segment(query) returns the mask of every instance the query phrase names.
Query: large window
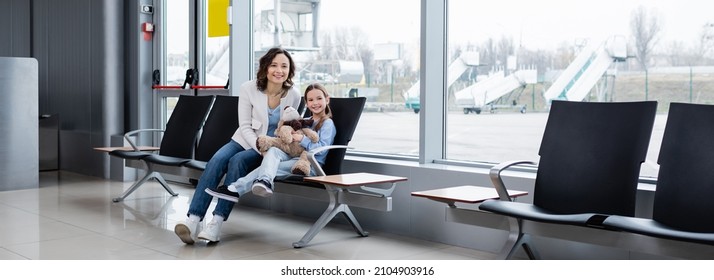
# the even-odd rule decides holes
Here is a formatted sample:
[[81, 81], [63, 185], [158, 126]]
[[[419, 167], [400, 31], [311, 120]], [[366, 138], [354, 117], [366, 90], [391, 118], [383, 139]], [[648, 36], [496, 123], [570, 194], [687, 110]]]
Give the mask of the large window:
[[[229, 66], [229, 44], [226, 17], [227, 13], [226, 8], [222, 7], [221, 3], [228, 3], [226, 1], [190, 0], [173, 0], [165, 2], [166, 12], [161, 14], [165, 17], [165, 37], [163, 42], [165, 50], [164, 65], [165, 81], [166, 85], [182, 85], [186, 76], [186, 70], [190, 68], [198, 68], [201, 85], [225, 85], [228, 78]], [[223, 27], [210, 26], [209, 18], [213, 14], [220, 14], [223, 19], [211, 23], [215, 25], [224, 24], [226, 32], [221, 32]], [[191, 38], [198, 42], [190, 42]], [[210, 10], [214, 4], [214, 10]]]
[[[227, 15], [227, 1], [213, 0], [172, 0], [163, 2], [165, 12], [158, 14], [157, 20], [162, 22], [161, 27], [166, 30], [160, 42], [163, 56], [160, 65], [154, 68], [161, 70], [162, 80], [162, 85], [175, 86], [182, 86], [186, 78], [187, 70], [191, 68], [198, 69], [199, 85], [222, 86], [227, 83], [229, 72], [229, 55], [230, 57]], [[213, 89], [191, 89], [190, 84], [184, 89], [155, 89], [156, 96], [160, 99], [156, 107], [159, 118], [159, 126], [167, 121], [178, 99], [178, 95], [196, 91], [200, 94], [225, 94], [225, 90], [218, 92]], [[221, 16], [220, 20], [209, 22], [209, 18], [217, 14]]]
[[[357, 150], [375, 153], [418, 155], [419, 116], [405, 106], [407, 92], [418, 82], [419, 64], [420, 0], [397, 0], [389, 1], [367, 0], [359, 1], [321, 0], [315, 8], [310, 1], [291, 1], [255, 0], [254, 20], [256, 61], [264, 51], [278, 44], [290, 50], [296, 62], [297, 73], [294, 80], [302, 91], [308, 84], [318, 82], [324, 84], [333, 96], [339, 97], [354, 96], [364, 96], [368, 99], [367, 107], [351, 143]], [[275, 21], [279, 21], [277, 30], [281, 31], [279, 36], [275, 36]], [[313, 21], [316, 17], [318, 24], [317, 31], [313, 30]], [[280, 11], [280, 17], [276, 17], [276, 10]], [[413, 94], [418, 96], [418, 90]], [[398, 17], [394, 12], [399, 11]]]
[[201, 42], [205, 44], [201, 55], [203, 63], [202, 67], [205, 77], [203, 81], [205, 85], [225, 85], [228, 79], [230, 63], [230, 57], [228, 27], [228, 22], [226, 21], [228, 0], [223, 0], [219, 1], [215, 0], [204, 0], [205, 7], [203, 15], [202, 26], [204, 31]]
[[[346, 5], [343, 1], [329, 0], [322, 3], [321, 47], [320, 60], [328, 62], [339, 62], [341, 67], [352, 61], [362, 62], [363, 75], [361, 80], [349, 80], [333, 84], [332, 91], [335, 96], [349, 96], [351, 90], [353, 95], [364, 96], [368, 99], [367, 106], [351, 143], [357, 150], [368, 152], [407, 155], [418, 155], [419, 139], [419, 116], [406, 108], [405, 102], [411, 97], [418, 96], [418, 84], [419, 70], [420, 0], [380, 1], [376, 0], [362, 1], [353, 1]], [[325, 71], [339, 80], [342, 73], [333, 73]]]
[[[160, 44], [163, 56], [160, 61], [159, 65], [155, 65], [153, 68], [159, 70], [160, 76], [160, 84], [170, 86], [181, 86], [185, 80], [186, 74], [186, 70], [190, 68], [190, 54], [191, 46], [189, 29], [192, 25], [189, 19], [191, 9], [189, 0], [172, 0], [163, 2], [164, 6], [159, 11], [163, 10], [156, 19], [159, 23], [158, 26], [163, 29], [161, 40], [155, 41]], [[160, 95], [159, 101], [156, 105], [157, 114], [158, 118], [153, 121], [162, 128], [169, 118], [178, 100], [178, 95], [168, 92], [166, 96]]]
[[454, 82], [448, 88], [447, 141], [447, 159], [492, 162], [517, 159], [538, 160], [537, 152], [547, 117], [549, 100], [562, 99], [592, 102], [658, 100], [659, 110], [649, 154], [642, 168], [642, 176], [657, 176], [656, 160], [669, 102], [714, 103], [714, 62], [712, 17], [708, 12], [714, 5], [706, 1], [690, 1], [686, 3], [666, 0], [656, 1], [529, 1], [507, 0], [487, 4], [466, 0], [450, 0], [448, 20], [449, 32], [450, 75]]
[[166, 85], [182, 85], [185, 79], [185, 74], [190, 65], [189, 58], [189, 52], [190, 48], [189, 37], [190, 24], [189, 19], [189, 0], [171, 0], [166, 2], [165, 13], [165, 39], [163, 43], [165, 47], [165, 53], [164, 64], [166, 69], [162, 72]]

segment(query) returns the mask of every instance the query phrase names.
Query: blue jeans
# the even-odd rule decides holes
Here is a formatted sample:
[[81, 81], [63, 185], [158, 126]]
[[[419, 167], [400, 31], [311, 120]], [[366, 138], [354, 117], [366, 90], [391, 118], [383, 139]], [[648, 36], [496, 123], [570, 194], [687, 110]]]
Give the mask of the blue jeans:
[[[208, 162], [205, 169], [200, 178], [197, 185], [189, 207], [188, 214], [198, 216], [203, 219], [213, 198], [214, 197], [205, 192], [206, 188], [215, 189], [225, 174], [225, 182], [232, 182], [244, 176], [259, 165], [261, 156], [258, 152], [252, 149], [245, 149], [235, 141], [232, 140], [217, 151]], [[213, 213], [214, 216], [219, 215], [226, 221], [235, 203], [225, 200], [219, 199]]]
[[[261, 165], [243, 177], [240, 178], [236, 181], [230, 181], [226, 180], [226, 182], [234, 182], [230, 184], [235, 186], [240, 196], [251, 191], [252, 183], [257, 179], [261, 179], [269, 182], [273, 185], [273, 181], [276, 176], [282, 176], [291, 174], [291, 168], [299, 158], [297, 157], [293, 158], [281, 150], [275, 147], [271, 147], [263, 156], [263, 159]], [[314, 171], [311, 167], [310, 175], [314, 175]]]

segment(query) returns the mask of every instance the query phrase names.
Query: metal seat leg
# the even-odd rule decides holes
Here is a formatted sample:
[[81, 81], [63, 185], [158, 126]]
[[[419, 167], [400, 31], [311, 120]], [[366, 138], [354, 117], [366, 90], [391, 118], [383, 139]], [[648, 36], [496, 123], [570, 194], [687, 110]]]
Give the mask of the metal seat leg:
[[179, 195], [173, 191], [165, 180], [160, 173], [154, 171], [151, 164], [147, 164], [147, 171], [145, 176], [136, 182], [128, 189], [118, 197], [112, 199], [113, 202], [118, 202], [123, 200], [137, 189], [146, 182], [150, 179], [154, 178], [161, 184], [163, 188], [173, 196]]
[[339, 194], [342, 190], [338, 188], [334, 188], [329, 186], [326, 186], [328, 192], [329, 200], [328, 207], [302, 238], [300, 241], [292, 243], [294, 248], [301, 248], [307, 245], [338, 213], [342, 213], [352, 226], [357, 233], [363, 237], [368, 236], [368, 232], [364, 231], [361, 226], [357, 221], [350, 208], [346, 205], [338, 202], [338, 198]]

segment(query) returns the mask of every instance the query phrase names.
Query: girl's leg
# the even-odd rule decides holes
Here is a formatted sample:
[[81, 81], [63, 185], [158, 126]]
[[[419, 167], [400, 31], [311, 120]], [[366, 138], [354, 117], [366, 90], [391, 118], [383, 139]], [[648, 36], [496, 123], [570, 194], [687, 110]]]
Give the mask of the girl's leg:
[[258, 167], [249, 173], [245, 176], [230, 184], [228, 188], [229, 191], [237, 193], [241, 196], [251, 191], [251, 187], [253, 182], [257, 177], [260, 171], [261, 173], [262, 166]]
[[[257, 180], [262, 180], [268, 182], [272, 185], [274, 179], [278, 173], [280, 168], [285, 168], [283, 163], [290, 160], [293, 158], [278, 148], [272, 147], [265, 154], [260, 168], [258, 173], [256, 177]], [[292, 166], [291, 164], [287, 169], [287, 173], [281, 172], [282, 175], [286, 175], [290, 173], [290, 169]]]
[[268, 197], [272, 196], [273, 192], [274, 178], [277, 176], [289, 175], [294, 164], [298, 159], [295, 158], [284, 161], [281, 161], [274, 165], [275, 168], [270, 168], [270, 170], [260, 170], [265, 172], [260, 177], [256, 179], [252, 186], [251, 190], [253, 194], [264, 197]]
[[[291, 170], [294, 165], [298, 160], [298, 158], [292, 158], [292, 159], [280, 162], [274, 177], [283, 176], [289, 175], [292, 174]], [[314, 175], [314, 171], [311, 169], [310, 173], [311, 176]]]
[[282, 158], [280, 154], [282, 151], [270, 149], [264, 154], [263, 159], [258, 167], [246, 175], [240, 178], [228, 186], [228, 191], [239, 194], [237, 196], [241, 196], [251, 191], [251, 187], [253, 186], [253, 182], [257, 179], [259, 175], [265, 174], [265, 169], [275, 169], [275, 166], [279, 163]]

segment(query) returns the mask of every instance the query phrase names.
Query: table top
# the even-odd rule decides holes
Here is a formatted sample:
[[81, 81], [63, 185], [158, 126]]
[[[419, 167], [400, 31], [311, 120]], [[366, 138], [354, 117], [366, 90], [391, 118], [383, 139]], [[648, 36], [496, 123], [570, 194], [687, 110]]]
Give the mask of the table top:
[[319, 183], [343, 186], [357, 186], [381, 183], [391, 183], [408, 180], [404, 177], [386, 175], [370, 173], [348, 173], [344, 174], [323, 176], [317, 176], [305, 177], [304, 180]]
[[[414, 192], [411, 193], [412, 196], [423, 197], [436, 200], [460, 202], [465, 203], [480, 203], [486, 200], [499, 198], [498, 194], [495, 188], [490, 187], [486, 187], [465, 185], [424, 191]], [[509, 190], [509, 196], [514, 197], [525, 196], [529, 192], [513, 190]]]
[[[116, 150], [134, 151], [133, 147], [127, 146], [123, 146], [125, 147], [98, 147], [92, 148], [95, 150], [105, 152], [110, 152]], [[159, 147], [147, 146], [138, 146], [137, 148], [142, 151], [155, 151], [159, 150]]]

